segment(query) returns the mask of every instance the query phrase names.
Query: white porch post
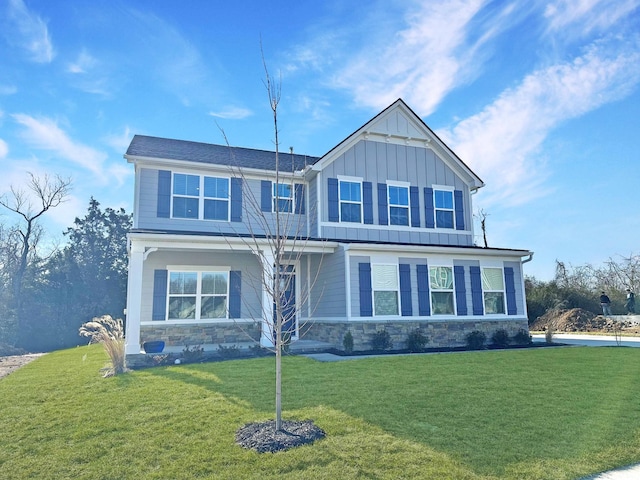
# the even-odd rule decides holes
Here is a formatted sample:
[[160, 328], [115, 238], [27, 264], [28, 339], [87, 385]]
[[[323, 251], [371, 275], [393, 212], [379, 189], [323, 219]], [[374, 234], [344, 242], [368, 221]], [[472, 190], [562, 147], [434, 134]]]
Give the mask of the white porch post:
[[142, 287], [142, 277], [144, 257], [144, 246], [136, 243], [132, 242], [129, 261], [128, 276], [127, 301], [126, 327], [125, 342], [125, 354], [141, 354], [140, 335], [141, 309]]
[[273, 300], [272, 295], [274, 278], [273, 271], [273, 267], [275, 259], [271, 252], [263, 252], [259, 256], [262, 266], [263, 275], [262, 292], [262, 321], [260, 343], [261, 346], [267, 348], [274, 348], [273, 330], [274, 326], [273, 317]]

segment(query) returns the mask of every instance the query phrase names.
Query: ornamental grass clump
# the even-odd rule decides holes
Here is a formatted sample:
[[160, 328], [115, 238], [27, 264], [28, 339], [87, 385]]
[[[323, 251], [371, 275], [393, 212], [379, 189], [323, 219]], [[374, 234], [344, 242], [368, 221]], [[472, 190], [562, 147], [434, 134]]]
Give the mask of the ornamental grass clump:
[[90, 339], [89, 344], [98, 343], [102, 343], [105, 350], [111, 361], [111, 365], [104, 368], [104, 377], [114, 376], [122, 373], [127, 372], [125, 356], [125, 344], [123, 323], [122, 319], [114, 319], [109, 315], [104, 315], [100, 317], [95, 317], [89, 322], [83, 324], [79, 330], [79, 334]]

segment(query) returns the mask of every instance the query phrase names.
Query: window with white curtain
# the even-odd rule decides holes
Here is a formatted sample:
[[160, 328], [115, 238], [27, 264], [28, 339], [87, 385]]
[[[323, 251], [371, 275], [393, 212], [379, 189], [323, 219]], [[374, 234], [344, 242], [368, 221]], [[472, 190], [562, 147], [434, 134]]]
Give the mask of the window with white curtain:
[[505, 314], [505, 293], [504, 276], [502, 268], [486, 267], [482, 269], [482, 282], [484, 305], [485, 314]]
[[371, 275], [373, 295], [374, 311], [374, 316], [391, 315], [399, 315], [399, 290], [398, 269], [397, 265], [387, 265], [375, 264], [371, 266]]
[[429, 277], [431, 294], [432, 312], [435, 315], [440, 315], [455, 314], [454, 305], [454, 285], [453, 268], [448, 266], [434, 266], [429, 268]]

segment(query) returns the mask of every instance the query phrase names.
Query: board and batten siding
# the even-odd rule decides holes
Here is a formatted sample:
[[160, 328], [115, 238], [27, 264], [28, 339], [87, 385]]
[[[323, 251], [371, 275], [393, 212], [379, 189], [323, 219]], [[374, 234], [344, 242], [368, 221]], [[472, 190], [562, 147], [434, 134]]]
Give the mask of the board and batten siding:
[[[412, 146], [361, 140], [325, 167], [318, 178], [322, 178], [319, 184], [323, 206], [321, 214], [322, 228], [321, 237], [334, 239], [419, 244], [432, 244], [462, 246], [469, 246], [473, 244], [471, 232], [472, 219], [468, 185], [430, 149]], [[362, 224], [353, 224], [330, 221], [328, 203], [329, 179], [337, 179], [342, 176], [360, 178], [371, 185], [373, 194], [372, 211], [373, 223], [369, 224], [364, 218]], [[425, 189], [443, 185], [459, 192], [455, 195], [463, 208], [457, 217], [457, 224], [464, 223], [464, 230], [448, 230], [428, 228], [425, 209]], [[380, 202], [381, 188], [390, 181], [407, 182], [412, 188], [410, 205], [415, 208], [414, 201], [418, 201], [418, 219], [410, 207], [410, 226], [399, 227], [388, 225], [384, 222], [386, 212], [379, 210], [386, 207], [386, 198]], [[415, 222], [419, 219], [419, 227]]]
[[[248, 234], [261, 235], [265, 233], [262, 224], [255, 219], [263, 216], [267, 224], [275, 222], [275, 213], [261, 210], [261, 197], [263, 193], [263, 183], [256, 179], [242, 179], [242, 196], [241, 221], [226, 221], [173, 218], [162, 217], [158, 215], [159, 170], [143, 168], [139, 172], [139, 197], [137, 217], [137, 223], [133, 228], [167, 231], [202, 232], [238, 234]], [[302, 190], [304, 203], [297, 202], [296, 209], [302, 208], [305, 213], [282, 214], [281, 225], [288, 225], [291, 232], [300, 231], [306, 234], [306, 212], [309, 206], [306, 189], [300, 185], [296, 187], [297, 198]], [[192, 173], [198, 175], [204, 175], [202, 171], [191, 172], [181, 169], [179, 173]], [[220, 174], [210, 174], [215, 176]]]

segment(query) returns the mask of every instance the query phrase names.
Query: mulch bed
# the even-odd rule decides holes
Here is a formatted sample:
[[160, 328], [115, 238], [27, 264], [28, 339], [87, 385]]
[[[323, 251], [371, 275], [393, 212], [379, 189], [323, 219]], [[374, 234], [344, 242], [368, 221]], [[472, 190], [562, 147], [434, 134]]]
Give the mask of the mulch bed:
[[266, 422], [246, 424], [236, 432], [236, 443], [245, 448], [254, 450], [260, 453], [274, 452], [286, 450], [314, 442], [325, 437], [326, 433], [314, 424], [312, 420], [296, 421], [290, 421], [282, 420], [282, 430], [275, 430], [276, 421], [272, 420]]

